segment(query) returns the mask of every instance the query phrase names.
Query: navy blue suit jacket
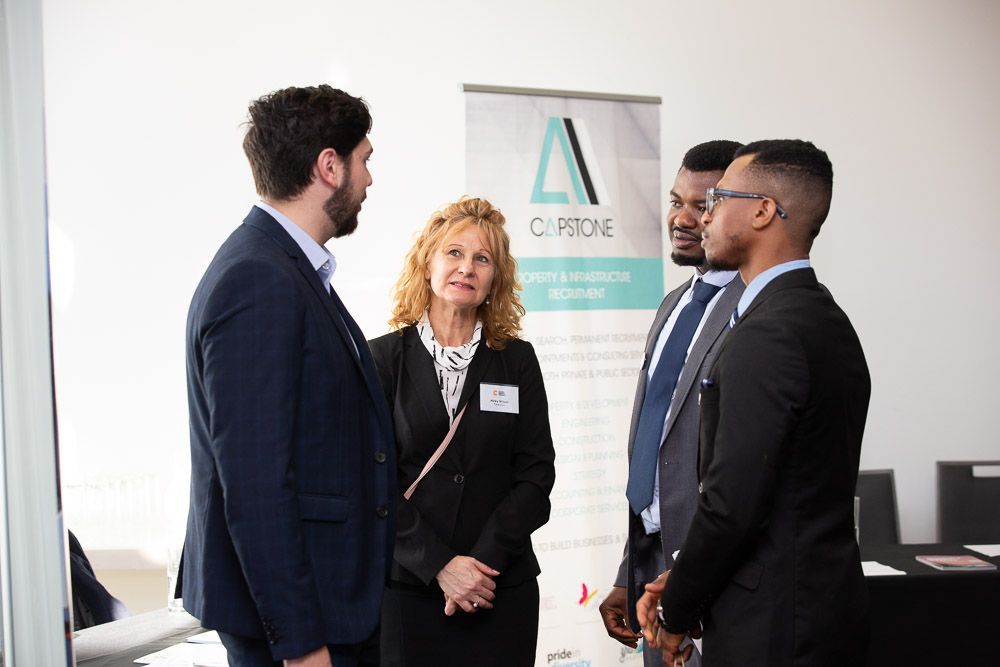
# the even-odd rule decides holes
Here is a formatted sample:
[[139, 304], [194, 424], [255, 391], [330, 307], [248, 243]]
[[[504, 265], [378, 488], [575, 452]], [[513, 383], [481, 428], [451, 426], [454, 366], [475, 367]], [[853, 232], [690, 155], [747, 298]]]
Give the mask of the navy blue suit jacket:
[[391, 562], [394, 529], [395, 464], [393, 427], [365, 338], [335, 294], [330, 296], [297, 244], [270, 215], [256, 207], [221, 247], [196, 290], [188, 315], [186, 352], [192, 464], [190, 509], [184, 555], [182, 590], [185, 608], [209, 628], [269, 642], [275, 660], [301, 656], [326, 644], [352, 644], [367, 639], [377, 627], [383, 590]]

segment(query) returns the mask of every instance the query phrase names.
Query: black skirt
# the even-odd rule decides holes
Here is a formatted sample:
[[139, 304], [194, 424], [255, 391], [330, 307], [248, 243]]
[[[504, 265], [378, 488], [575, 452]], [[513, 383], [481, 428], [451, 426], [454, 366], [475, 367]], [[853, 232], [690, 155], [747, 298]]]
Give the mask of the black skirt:
[[451, 617], [443, 615], [444, 599], [439, 587], [420, 587], [394, 582], [386, 589], [382, 610], [381, 635], [381, 663], [383, 667], [464, 667], [468, 665], [517, 667], [534, 665], [537, 640], [539, 609], [538, 581], [534, 578], [511, 587], [497, 588], [493, 609], [481, 609], [471, 614], [459, 610]]

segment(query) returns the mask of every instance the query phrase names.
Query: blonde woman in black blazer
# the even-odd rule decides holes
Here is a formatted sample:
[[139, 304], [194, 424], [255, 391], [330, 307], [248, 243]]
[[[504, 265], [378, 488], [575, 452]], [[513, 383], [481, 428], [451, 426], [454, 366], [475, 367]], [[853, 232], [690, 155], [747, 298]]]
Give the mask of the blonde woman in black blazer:
[[432, 216], [409, 253], [397, 286], [391, 332], [370, 343], [396, 429], [400, 492], [409, 489], [457, 419], [453, 439], [407, 499], [399, 498], [398, 530], [390, 584], [384, 600], [382, 622], [382, 659], [384, 665], [533, 665], [537, 638], [539, 569], [529, 535], [548, 520], [555, 472], [546, 396], [538, 361], [531, 345], [517, 338], [523, 309], [514, 290], [519, 289], [502, 214], [483, 199], [464, 198]]

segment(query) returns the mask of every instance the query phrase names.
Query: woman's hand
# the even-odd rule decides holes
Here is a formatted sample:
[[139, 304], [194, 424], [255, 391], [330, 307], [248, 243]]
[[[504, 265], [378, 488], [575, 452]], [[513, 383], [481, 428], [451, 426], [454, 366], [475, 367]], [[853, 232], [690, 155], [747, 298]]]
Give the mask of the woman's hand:
[[444, 614], [452, 616], [458, 607], [467, 613], [474, 613], [480, 608], [492, 609], [496, 585], [493, 578], [501, 574], [496, 570], [470, 556], [456, 556], [435, 576], [445, 596]]

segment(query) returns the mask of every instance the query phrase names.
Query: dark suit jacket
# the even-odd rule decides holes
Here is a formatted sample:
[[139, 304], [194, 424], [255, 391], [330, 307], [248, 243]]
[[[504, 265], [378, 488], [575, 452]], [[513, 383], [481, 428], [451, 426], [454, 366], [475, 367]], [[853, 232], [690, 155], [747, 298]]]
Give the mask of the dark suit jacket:
[[300, 656], [327, 643], [348, 644], [368, 639], [376, 628], [392, 549], [395, 469], [392, 426], [365, 338], [335, 295], [329, 295], [297, 244], [269, 214], [256, 207], [221, 247], [194, 294], [188, 317], [187, 362], [192, 466], [191, 499], [183, 564], [183, 605], [207, 627], [242, 636], [267, 639], [276, 660]]
[[707, 665], [832, 665], [863, 664], [867, 642], [867, 596], [853, 524], [853, 498], [870, 390], [870, 378], [860, 342], [847, 317], [817, 281], [813, 269], [801, 269], [778, 276], [754, 300], [728, 336], [701, 391], [701, 493], [697, 510], [663, 595], [664, 614], [669, 630], [687, 630], [702, 619], [705, 629], [703, 661]]
[[[554, 483], [554, 453], [542, 375], [531, 344], [512, 340], [501, 352], [481, 343], [469, 365], [460, 405], [469, 404], [448, 449], [421, 482], [409, 501], [399, 500], [398, 532], [391, 579], [404, 583], [436, 587], [435, 575], [456, 555], [469, 555], [500, 571], [497, 586], [511, 586], [537, 576], [540, 570], [530, 542], [530, 534], [548, 520], [550, 509], [549, 495]], [[396, 431], [400, 493], [411, 485], [449, 430], [449, 421], [431, 357], [412, 326], [370, 341]], [[519, 415], [480, 410], [480, 383], [514, 385], [519, 388]]]
[[[658, 499], [662, 529], [657, 537], [647, 536], [641, 517], [629, 511], [629, 530], [625, 553], [615, 585], [626, 587], [630, 625], [636, 633], [640, 629], [634, 605], [644, 591], [644, 586], [673, 565], [672, 553], [680, 548], [697, 505], [699, 408], [697, 387], [707, 375], [728, 332], [731, 315], [746, 287], [737, 275], [721, 292], [691, 348], [678, 380], [658, 457], [660, 479]], [[630, 462], [640, 414], [645, 395], [650, 361], [658, 339], [667, 320], [691, 285], [690, 278], [666, 295], [657, 312], [647, 338], [644, 359], [635, 394], [628, 444], [628, 453]]]

